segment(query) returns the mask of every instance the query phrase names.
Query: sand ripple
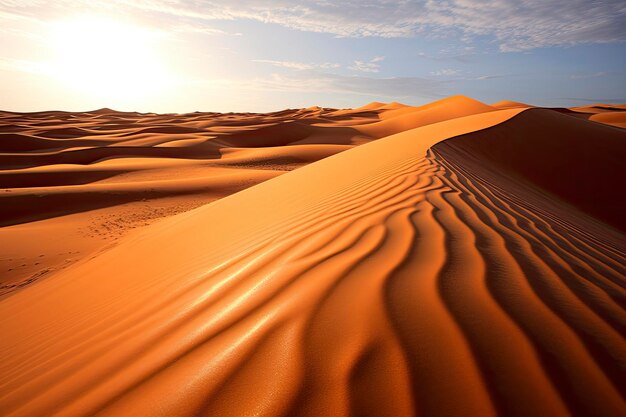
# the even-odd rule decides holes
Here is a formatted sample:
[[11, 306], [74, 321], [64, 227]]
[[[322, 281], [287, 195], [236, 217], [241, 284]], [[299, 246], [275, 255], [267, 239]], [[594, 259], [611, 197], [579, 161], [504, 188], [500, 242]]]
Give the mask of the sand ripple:
[[513, 109], [477, 114], [413, 129], [338, 154], [159, 224], [109, 250], [1, 301], [1, 321], [0, 410], [7, 416], [67, 415], [192, 416], [292, 415], [469, 416], [617, 416], [625, 414], [626, 245], [621, 231], [597, 220], [585, 207], [550, 195], [539, 181], [530, 181], [504, 162], [499, 165], [464, 145], [494, 134], [538, 110]]

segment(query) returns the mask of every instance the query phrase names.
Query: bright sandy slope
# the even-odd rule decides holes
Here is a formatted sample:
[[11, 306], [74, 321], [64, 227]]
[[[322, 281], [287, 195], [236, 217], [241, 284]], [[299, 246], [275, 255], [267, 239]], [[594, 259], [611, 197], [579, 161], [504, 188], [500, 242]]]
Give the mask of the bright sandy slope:
[[[109, 249], [82, 260], [0, 300], [0, 355], [0, 410], [7, 416], [68, 415], [188, 416], [295, 415], [557, 416], [580, 415], [615, 416], [624, 414], [625, 325], [624, 234], [594, 216], [614, 221], [614, 212], [598, 213], [561, 182], [536, 178], [519, 162], [534, 149], [537, 169], [550, 165], [572, 142], [559, 131], [582, 132], [572, 140], [603, 139], [599, 156], [610, 167], [600, 173], [567, 164], [580, 156], [574, 152], [558, 163], [575, 176], [589, 176], [589, 182], [610, 180], [615, 165], [607, 155], [620, 156], [623, 130], [543, 110], [510, 109], [469, 112], [453, 119], [432, 122], [351, 149], [130, 234]], [[557, 140], [541, 160], [541, 142]], [[416, 115], [395, 105], [399, 120]], [[515, 143], [520, 157], [509, 157], [508, 143]]]
[[[210, 415], [497, 415], [582, 415], [594, 409], [595, 415], [615, 416], [626, 409], [617, 383], [626, 353], [620, 329], [624, 324], [623, 250], [617, 232], [559, 201], [545, 203], [543, 192], [474, 164], [460, 165], [453, 152], [430, 147], [444, 139], [485, 129], [519, 116], [520, 109], [481, 113], [413, 129], [344, 152], [147, 228], [92, 259], [84, 260], [0, 302], [1, 333], [10, 343], [2, 343], [0, 407], [6, 415], [124, 415], [135, 416]], [[510, 193], [501, 194], [501, 186], [510, 186]]]
[[220, 114], [216, 113], [154, 114], [119, 112], [107, 109], [80, 113], [57, 112], [17, 113], [0, 112], [0, 281], [0, 297], [18, 290], [114, 245], [126, 236], [163, 218], [195, 208], [328, 156], [397, 132], [457, 117], [496, 109], [466, 97], [454, 96], [418, 107], [394, 103], [372, 103], [357, 109], [336, 110], [316, 107], [263, 114]]
[[161, 114], [121, 112], [105, 109], [81, 113], [58, 112], [16, 113], [0, 112], [0, 207], [0, 296], [23, 288], [115, 244], [126, 236], [163, 218], [198, 207], [307, 164], [367, 142], [405, 130], [466, 115], [496, 109], [467, 97], [455, 96], [417, 107], [394, 103], [373, 103], [362, 108], [338, 110], [316, 107], [263, 114], [225, 114], [213, 113]]
[[[45, 278], [51, 274], [109, 247], [128, 235], [163, 218], [198, 207], [309, 163], [353, 147], [353, 143], [371, 140], [349, 126], [378, 121], [378, 112], [345, 111], [337, 113], [334, 109], [311, 108], [263, 114], [233, 114], [197, 113], [165, 115], [119, 112], [106, 109], [81, 113], [56, 112], [22, 113], [0, 112], [0, 252], [0, 297]], [[305, 145], [293, 143], [304, 139], [313, 142]]]

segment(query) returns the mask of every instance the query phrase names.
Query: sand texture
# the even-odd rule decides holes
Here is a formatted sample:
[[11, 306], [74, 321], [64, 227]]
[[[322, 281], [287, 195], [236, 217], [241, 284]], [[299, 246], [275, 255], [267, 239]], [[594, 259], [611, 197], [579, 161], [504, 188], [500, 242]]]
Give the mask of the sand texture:
[[617, 417], [626, 415], [626, 203], [623, 190], [626, 179], [626, 112], [623, 107], [603, 105], [553, 110], [510, 101], [489, 105], [457, 95], [422, 107], [380, 103], [342, 110], [315, 107], [264, 114], [145, 114], [110, 111], [21, 113], [0, 112], [0, 328], [0, 416], [412, 416], [441, 417], [479, 416], [574, 416]]

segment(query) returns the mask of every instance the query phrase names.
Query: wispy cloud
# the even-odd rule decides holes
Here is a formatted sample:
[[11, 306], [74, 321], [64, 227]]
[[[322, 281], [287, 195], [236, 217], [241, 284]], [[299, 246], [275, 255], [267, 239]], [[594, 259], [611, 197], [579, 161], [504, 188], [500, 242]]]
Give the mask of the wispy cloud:
[[380, 63], [386, 58], [382, 56], [377, 56], [379, 57], [375, 57], [369, 61], [362, 61], [356, 60], [353, 65], [348, 68], [352, 70], [363, 72], [376, 73], [380, 71]]
[[208, 35], [223, 35], [240, 36], [242, 33], [230, 33], [223, 30], [219, 29], [206, 25], [195, 25], [187, 23], [185, 24], [181, 24], [173, 27], [173, 32], [192, 33], [196, 33]]
[[539, 47], [572, 45], [583, 43], [600, 43], [626, 41], [626, 2], [622, 0], [494, 0], [487, 4], [482, 0], [448, 0], [444, 1], [424, 0], [369, 0], [336, 2], [304, 0], [242, 0], [235, 2], [223, 0], [204, 1], [192, 0], [138, 0], [134, 1], [112, 0], [62, 0], [47, 2], [30, 0], [16, 1], [3, 0], [0, 4], [0, 12], [30, 16], [41, 16], [44, 9], [48, 15], [51, 9], [56, 9], [58, 13], [81, 10], [139, 10], [160, 16], [172, 16], [190, 21], [201, 26], [212, 20], [250, 19], [280, 25], [298, 30], [327, 33], [345, 37], [407, 37], [416, 35], [440, 37], [454, 37], [463, 42], [468, 42], [477, 37], [491, 37], [501, 51], [521, 51]]
[[241, 82], [233, 81], [240, 87], [245, 88], [278, 91], [331, 93], [345, 93], [395, 98], [412, 97], [431, 99], [443, 97], [446, 83], [442, 81], [426, 79], [415, 77], [400, 77], [378, 78], [363, 76], [349, 76], [311, 71], [303, 71], [284, 75], [274, 74], [267, 78]]
[[[486, 80], [502, 78], [507, 77], [504, 75], [481, 75], [483, 76], [478, 76], [472, 79], [479, 80]], [[512, 74], [508, 76], [515, 76], [520, 74]]]
[[291, 61], [269, 60], [257, 59], [259, 60], [252, 60], [253, 62], [269, 64], [276, 67], [286, 68], [298, 70], [326, 69], [339, 68], [341, 64], [327, 62], [323, 63], [307, 63]]
[[463, 81], [477, 81], [488, 80], [507, 77], [514, 77], [523, 75], [525, 74], [506, 74], [508, 75], [501, 74], [479, 75], [473, 74], [470, 72], [457, 69], [449, 68], [446, 68], [438, 70], [429, 72], [432, 76], [445, 78], [448, 82]]
[[439, 76], [452, 76], [456, 75], [460, 73], [460, 70], [456, 69], [448, 68], [444, 68], [446, 69], [441, 69], [436, 71], [432, 71], [430, 75]]
[[475, 61], [475, 59], [478, 54], [476, 51], [476, 47], [473, 46], [461, 45], [461, 47], [452, 48], [441, 50], [436, 53], [427, 53], [422, 51], [417, 53], [416, 56], [420, 58], [425, 59], [442, 62], [452, 62], [466, 64]]

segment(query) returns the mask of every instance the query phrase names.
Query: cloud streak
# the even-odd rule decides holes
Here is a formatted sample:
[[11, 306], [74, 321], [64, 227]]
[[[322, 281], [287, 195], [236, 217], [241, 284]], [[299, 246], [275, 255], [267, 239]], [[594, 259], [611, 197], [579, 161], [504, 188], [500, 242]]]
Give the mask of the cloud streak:
[[287, 75], [273, 74], [269, 77], [248, 82], [240, 82], [234, 81], [239, 87], [262, 90], [301, 92], [334, 93], [346, 93], [373, 96], [397, 98], [413, 98], [436, 99], [444, 96], [446, 83], [442, 81], [413, 77], [399, 77], [377, 78], [362, 76], [349, 76], [311, 71], [303, 71]]
[[467, 43], [478, 37], [490, 37], [501, 51], [519, 51], [541, 47], [574, 45], [584, 43], [602, 43], [626, 41], [626, 2], [622, 0], [496, 0], [486, 3], [481, 0], [370, 0], [333, 2], [318, 0], [240, 0], [236, 2], [221, 0], [206, 1], [188, 0], [137, 0], [133, 1], [111, 0], [60, 0], [50, 3], [28, 0], [18, 2], [3, 0], [0, 4], [0, 12], [39, 16], [42, 7], [61, 10], [126, 9], [189, 20], [201, 26], [212, 20], [247, 19], [276, 24], [297, 30], [326, 33], [344, 37], [405, 37], [418, 36], [448, 38], [453, 37]]
[[460, 70], [449, 68], [439, 70], [431, 72], [431, 75], [438, 76], [452, 76], [456, 75], [460, 73]]
[[376, 73], [380, 71], [380, 63], [386, 58], [382, 56], [379, 56], [374, 58], [369, 61], [359, 61], [361, 60], [354, 61], [353, 65], [348, 68], [355, 71], [363, 72]]
[[299, 70], [328, 69], [339, 68], [341, 64], [327, 62], [323, 63], [307, 63], [292, 61], [268, 60], [260, 59], [252, 60], [252, 62], [262, 63], [269, 64], [276, 67]]

